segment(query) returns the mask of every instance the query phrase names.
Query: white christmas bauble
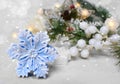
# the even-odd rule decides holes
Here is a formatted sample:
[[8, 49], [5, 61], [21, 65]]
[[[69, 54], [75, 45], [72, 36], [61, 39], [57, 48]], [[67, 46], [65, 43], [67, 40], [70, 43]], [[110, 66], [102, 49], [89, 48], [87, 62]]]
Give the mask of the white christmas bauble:
[[83, 49], [85, 50], [82, 50], [80, 54], [82, 58], [86, 58], [85, 59], [89, 57], [89, 50], [87, 49]]
[[100, 28], [100, 33], [104, 35], [107, 35], [109, 31], [108, 27], [104, 26]]
[[78, 52], [78, 48], [74, 47], [71, 47], [69, 50], [70, 55], [74, 57], [77, 56], [79, 51]]
[[102, 49], [103, 46], [101, 41], [97, 41], [94, 45], [94, 47], [97, 51], [98, 50]]
[[78, 39], [77, 45], [78, 47], [83, 48], [86, 46], [86, 41], [82, 39], [80, 39], [79, 41]]
[[89, 26], [88, 29], [91, 34], [93, 34], [97, 32], [97, 28], [94, 26]]
[[84, 21], [82, 22], [80, 22], [80, 28], [84, 30], [88, 27], [88, 23]]
[[112, 35], [109, 39], [110, 39], [110, 42], [114, 43], [118, 43], [120, 39], [120, 35], [116, 34]]
[[92, 46], [96, 43], [96, 39], [90, 39], [89, 41], [89, 45], [93, 45]]
[[101, 34], [95, 34], [94, 38], [97, 40], [102, 40], [102, 38], [103, 38]]

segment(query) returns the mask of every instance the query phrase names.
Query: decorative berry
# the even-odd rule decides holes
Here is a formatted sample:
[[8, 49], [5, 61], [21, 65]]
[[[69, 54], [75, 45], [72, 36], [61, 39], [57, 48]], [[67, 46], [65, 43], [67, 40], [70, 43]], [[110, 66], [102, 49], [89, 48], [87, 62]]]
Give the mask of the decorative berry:
[[74, 4], [70, 5], [70, 9], [74, 9], [76, 7], [73, 5]]
[[74, 28], [70, 27], [67, 27], [67, 31], [70, 32], [74, 31]]
[[71, 18], [69, 11], [70, 10], [65, 10], [61, 16], [61, 18], [62, 16], [64, 20], [70, 20]]

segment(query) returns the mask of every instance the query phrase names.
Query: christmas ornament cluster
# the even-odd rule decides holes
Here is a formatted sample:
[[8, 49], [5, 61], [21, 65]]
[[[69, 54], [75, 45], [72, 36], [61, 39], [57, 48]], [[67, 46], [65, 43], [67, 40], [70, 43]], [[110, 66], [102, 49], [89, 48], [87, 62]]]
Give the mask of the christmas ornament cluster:
[[46, 21], [47, 25], [46, 29], [53, 43], [54, 42], [62, 42], [60, 43], [63, 47], [64, 45], [68, 45], [67, 47], [69, 50], [70, 56], [73, 57], [79, 56], [82, 58], [88, 58], [90, 55], [91, 50], [95, 49], [96, 50], [102, 50], [108, 48], [112, 45], [114, 44], [118, 44], [120, 39], [120, 35], [118, 33], [119, 23], [115, 18], [111, 16], [107, 10], [101, 7], [97, 7], [84, 0], [72, 1], [74, 0], [65, 0], [63, 4], [62, 5], [58, 4], [56, 4], [54, 9], [40, 9], [39, 12], [40, 15], [46, 17], [44, 18]]

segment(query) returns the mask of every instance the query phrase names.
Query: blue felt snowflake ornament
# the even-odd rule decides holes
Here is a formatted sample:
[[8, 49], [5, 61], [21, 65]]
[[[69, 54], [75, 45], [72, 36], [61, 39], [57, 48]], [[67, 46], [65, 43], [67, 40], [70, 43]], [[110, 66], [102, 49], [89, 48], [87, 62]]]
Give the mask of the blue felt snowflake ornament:
[[17, 44], [12, 44], [8, 50], [8, 52], [9, 56], [13, 59], [17, 59], [19, 62], [18, 61], [17, 73], [19, 77], [28, 77], [28, 74], [32, 72], [32, 74], [36, 76], [37, 77], [41, 77], [46, 78], [46, 76], [48, 73], [48, 64], [49, 62], [53, 62], [57, 56], [58, 55], [56, 51], [52, 46], [48, 45], [48, 43], [50, 40], [47, 34], [47, 32], [40, 32], [35, 35], [33, 35], [30, 31], [26, 30], [24, 30], [19, 33], [19, 43]]

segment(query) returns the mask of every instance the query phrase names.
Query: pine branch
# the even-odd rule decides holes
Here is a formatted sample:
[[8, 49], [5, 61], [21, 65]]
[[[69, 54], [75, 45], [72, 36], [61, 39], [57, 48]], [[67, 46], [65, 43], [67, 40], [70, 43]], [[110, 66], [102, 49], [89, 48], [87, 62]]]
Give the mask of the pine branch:
[[85, 32], [82, 30], [81, 29], [79, 26], [80, 25], [74, 24], [73, 28], [74, 26], [75, 29], [76, 30], [71, 32], [67, 31], [67, 27], [70, 27], [69, 23], [68, 25], [65, 21], [63, 21], [56, 19], [51, 19], [50, 22], [52, 26], [52, 28], [48, 33], [51, 39], [52, 41], [53, 39], [53, 41], [57, 39], [58, 35], [63, 36], [64, 35], [68, 37], [69, 37], [69, 41], [70, 39], [73, 44], [78, 43], [76, 42], [80, 39], [83, 39], [87, 41], [88, 43], [89, 39], [88, 37], [87, 39]]
[[50, 22], [52, 26], [52, 28], [49, 32], [48, 30], [49, 34], [50, 37], [52, 41], [53, 40], [57, 39], [58, 34], [59, 35], [63, 36], [65, 33], [67, 25], [63, 22], [65, 21], [61, 21], [56, 19], [51, 19]]
[[108, 18], [111, 16], [109, 12], [110, 11], [108, 11], [104, 8], [100, 6], [98, 7], [97, 7], [93, 4], [92, 4], [85, 0], [77, 0], [82, 6], [84, 8], [91, 10], [95, 11], [94, 12], [92, 15], [93, 16], [91, 16], [85, 20], [93, 22], [95, 19], [95, 17], [98, 17], [100, 21], [101, 20], [103, 22]]

